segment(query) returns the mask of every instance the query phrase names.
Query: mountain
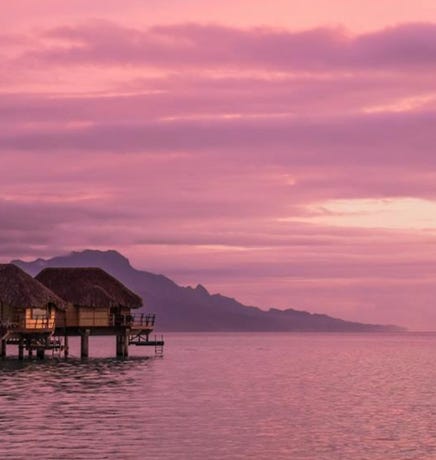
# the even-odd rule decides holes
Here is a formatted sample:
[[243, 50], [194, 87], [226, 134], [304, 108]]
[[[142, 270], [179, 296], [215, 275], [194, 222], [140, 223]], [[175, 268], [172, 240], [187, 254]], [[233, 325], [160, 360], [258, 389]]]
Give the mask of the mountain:
[[11, 261], [33, 276], [37, 275], [44, 267], [100, 267], [117, 278], [132, 290], [140, 295], [144, 301], [143, 312], [154, 312], [157, 316], [157, 324], [160, 330], [169, 331], [317, 331], [358, 332], [396, 331], [402, 329], [395, 326], [372, 325], [346, 321], [321, 314], [313, 314], [292, 309], [283, 310], [273, 309], [265, 311], [255, 307], [243, 305], [234, 299], [218, 294], [211, 295], [204, 286], [190, 287], [181, 287], [167, 277], [133, 268], [127, 258], [113, 250], [106, 251], [87, 250], [45, 260], [40, 258], [32, 262], [25, 262], [18, 260]]

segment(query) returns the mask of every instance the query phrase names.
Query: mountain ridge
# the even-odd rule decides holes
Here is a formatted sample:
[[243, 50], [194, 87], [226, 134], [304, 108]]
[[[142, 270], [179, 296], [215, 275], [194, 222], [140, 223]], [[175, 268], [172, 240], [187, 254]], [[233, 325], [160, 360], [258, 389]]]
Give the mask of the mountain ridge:
[[331, 317], [327, 315], [292, 309], [280, 310], [274, 307], [266, 311], [254, 306], [247, 306], [232, 298], [219, 294], [210, 294], [204, 286], [199, 284], [194, 288], [190, 286], [186, 287], [179, 286], [169, 278], [163, 275], [135, 269], [127, 258], [115, 250], [102, 251], [89, 249], [47, 259], [37, 259], [31, 262], [16, 260], [11, 261], [34, 277], [45, 267], [76, 267], [80, 266], [97, 267], [104, 269], [142, 297], [144, 302], [144, 311], [157, 313], [158, 329], [168, 331], [192, 331], [257, 332], [265, 331], [278, 332], [306, 331], [315, 332], [372, 332], [399, 331], [404, 329], [396, 326], [358, 323]]

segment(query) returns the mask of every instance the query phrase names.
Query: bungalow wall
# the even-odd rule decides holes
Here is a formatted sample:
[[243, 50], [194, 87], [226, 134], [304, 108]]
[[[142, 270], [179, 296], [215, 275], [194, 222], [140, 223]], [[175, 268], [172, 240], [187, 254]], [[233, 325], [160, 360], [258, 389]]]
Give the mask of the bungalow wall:
[[56, 316], [56, 327], [65, 327], [65, 325], [73, 327], [78, 325], [79, 320], [78, 319], [78, 308], [70, 304], [65, 311], [57, 311]]
[[80, 307], [78, 310], [78, 325], [81, 327], [89, 326], [100, 327], [106, 327], [110, 326], [110, 313], [108, 308], [94, 308]]
[[64, 327], [66, 322], [66, 327], [107, 327], [112, 325], [110, 318], [110, 312], [108, 308], [104, 307], [97, 308], [89, 307], [79, 307], [70, 305], [65, 312], [60, 312], [57, 314], [56, 325], [58, 327]]
[[17, 314], [19, 315], [20, 311], [16, 309], [12, 309], [9, 305], [0, 304], [0, 321], [3, 322], [8, 322], [17, 321]]
[[16, 327], [20, 329], [32, 330], [47, 329], [53, 329], [55, 322], [55, 309], [49, 308], [31, 308], [33, 307], [13, 308], [4, 304], [0, 306], [0, 321]]
[[66, 322], [66, 327], [109, 327], [116, 326], [118, 321], [124, 325], [131, 314], [131, 309], [124, 307], [120, 308], [115, 311], [109, 307], [80, 307], [69, 305], [65, 312], [57, 312], [56, 317], [56, 327], [64, 327]]

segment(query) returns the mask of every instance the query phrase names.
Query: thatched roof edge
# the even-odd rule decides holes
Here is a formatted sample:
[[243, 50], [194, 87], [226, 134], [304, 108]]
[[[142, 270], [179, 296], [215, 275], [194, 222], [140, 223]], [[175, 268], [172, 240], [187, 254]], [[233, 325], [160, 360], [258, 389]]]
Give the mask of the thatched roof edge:
[[67, 302], [76, 306], [89, 307], [116, 307], [120, 306], [130, 308], [138, 308], [142, 306], [142, 301], [141, 297], [134, 293], [117, 279], [99, 267], [54, 267], [43, 269], [35, 278]]
[[0, 304], [14, 308], [23, 308], [28, 307], [43, 308], [49, 305], [53, 305], [60, 310], [66, 309], [66, 302], [37, 280], [36, 280], [19, 267], [13, 264], [0, 264]]

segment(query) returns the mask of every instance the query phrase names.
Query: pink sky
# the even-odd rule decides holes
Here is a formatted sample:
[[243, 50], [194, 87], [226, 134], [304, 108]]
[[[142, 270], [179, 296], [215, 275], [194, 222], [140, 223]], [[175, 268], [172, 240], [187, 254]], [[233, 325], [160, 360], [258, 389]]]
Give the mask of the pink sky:
[[0, 159], [0, 259], [47, 257], [85, 248], [116, 249], [129, 256], [135, 267], [166, 274], [182, 284], [202, 283], [212, 292], [219, 292], [260, 307], [294, 307], [360, 321], [396, 323], [418, 329], [436, 329], [436, 158], [434, 150], [436, 143], [436, 3], [432, 0], [410, 2], [341, 0], [285, 1], [105, 0], [60, 2], [56, 0], [17, 0], [2, 8], [0, 66]]

